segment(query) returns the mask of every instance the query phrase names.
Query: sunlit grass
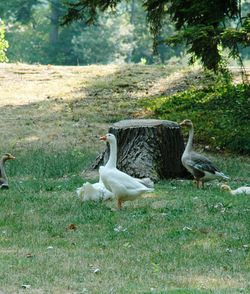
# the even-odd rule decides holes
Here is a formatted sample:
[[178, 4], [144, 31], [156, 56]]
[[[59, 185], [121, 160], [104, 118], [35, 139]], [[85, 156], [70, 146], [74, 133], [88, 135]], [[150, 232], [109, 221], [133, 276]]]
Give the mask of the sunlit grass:
[[[45, 144], [53, 145], [62, 148], [74, 147], [82, 145], [92, 147], [98, 145], [95, 138], [106, 132], [110, 124], [118, 120], [144, 116], [139, 102], [142, 98], [154, 96], [162, 92], [163, 85], [177, 84], [190, 70], [179, 74], [177, 66], [119, 65], [110, 65], [104, 66], [100, 65], [82, 66], [76, 67], [64, 66], [13, 64], [0, 65], [0, 78], [1, 82], [0, 93], [0, 107], [5, 111], [1, 111], [0, 130], [0, 150], [11, 150], [18, 146], [25, 148], [30, 145], [35, 146]], [[175, 72], [175, 79], [170, 84], [168, 79]]]
[[[250, 209], [248, 196], [233, 197], [220, 191], [216, 183], [209, 185], [203, 190], [197, 190], [191, 181], [179, 179], [159, 182], [153, 197], [140, 199], [126, 204], [124, 209], [120, 211], [114, 210], [116, 203], [111, 201], [106, 203], [81, 202], [76, 196], [75, 189], [85, 181], [81, 176], [81, 171], [89, 165], [94, 156], [85, 152], [66, 150], [60, 153], [53, 150], [41, 150], [37, 149], [19, 153], [19, 159], [8, 164], [7, 169], [10, 176], [10, 190], [1, 191], [0, 222], [0, 251], [1, 290], [5, 293], [19, 293], [23, 284], [31, 285], [31, 289], [25, 289], [29, 293], [198, 293], [247, 293], [249, 286], [249, 213]], [[249, 161], [228, 158], [223, 165], [228, 175], [234, 174], [235, 170], [244, 178], [248, 177]], [[70, 229], [70, 224], [75, 224], [76, 230]]]

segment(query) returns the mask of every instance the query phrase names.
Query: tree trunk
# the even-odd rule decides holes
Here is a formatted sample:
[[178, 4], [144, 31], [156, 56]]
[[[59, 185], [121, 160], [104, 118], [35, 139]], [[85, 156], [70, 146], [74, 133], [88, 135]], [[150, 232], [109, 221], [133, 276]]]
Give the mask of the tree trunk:
[[[117, 139], [118, 152], [117, 159], [117, 168], [133, 177], [142, 178], [148, 177], [155, 181], [162, 179], [181, 177], [186, 177], [187, 173], [181, 162], [181, 156], [184, 150], [184, 144], [179, 125], [174, 122], [165, 120], [145, 119], [137, 119], [133, 120], [123, 120], [114, 124], [109, 128], [109, 132], [114, 134]], [[109, 156], [109, 145], [102, 154], [98, 156], [91, 168], [96, 169], [101, 165], [105, 165]]]
[[59, 26], [60, 8], [60, 3], [58, 0], [54, 0], [49, 4], [51, 4], [51, 8], [50, 25], [51, 29], [50, 30], [49, 41], [51, 46], [52, 46], [56, 45], [58, 41], [59, 31]]
[[134, 14], [136, 14], [135, 9], [135, 0], [132, 0], [131, 2], [131, 6], [130, 19], [130, 23], [133, 24], [135, 23], [135, 19], [136, 15]]

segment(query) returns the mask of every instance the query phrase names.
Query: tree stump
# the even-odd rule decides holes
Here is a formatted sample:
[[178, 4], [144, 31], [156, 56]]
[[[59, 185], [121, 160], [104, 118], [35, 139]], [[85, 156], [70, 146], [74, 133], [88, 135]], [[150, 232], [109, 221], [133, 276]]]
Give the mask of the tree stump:
[[[180, 177], [186, 177], [187, 173], [181, 162], [181, 157], [184, 150], [184, 144], [183, 137], [180, 130], [180, 126], [174, 122], [165, 120], [147, 119], [134, 119], [132, 120], [123, 120], [113, 124], [109, 129], [109, 132], [114, 134], [117, 139], [118, 154], [117, 155], [117, 168], [136, 178], [143, 178], [148, 177], [154, 181], [161, 179], [175, 178]], [[100, 165], [105, 165], [109, 157], [109, 144], [106, 149], [101, 155], [99, 155], [92, 166], [93, 169], [97, 169]]]

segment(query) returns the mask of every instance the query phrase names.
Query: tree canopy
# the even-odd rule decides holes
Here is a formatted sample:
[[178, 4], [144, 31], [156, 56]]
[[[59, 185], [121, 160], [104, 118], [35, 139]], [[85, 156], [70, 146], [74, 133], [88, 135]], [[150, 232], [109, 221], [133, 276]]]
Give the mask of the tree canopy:
[[0, 3], [0, 18], [5, 21], [5, 39], [10, 45], [6, 54], [11, 62], [21, 62], [50, 64], [83, 65], [97, 63], [106, 64], [112, 62], [144, 62], [150, 64], [156, 62], [164, 63], [171, 58], [179, 60], [187, 52], [191, 54], [190, 61], [200, 60], [206, 68], [217, 70], [223, 68], [226, 53], [233, 58], [250, 58], [250, 51], [249, 47], [250, 39], [250, 4], [245, 0], [215, 0], [209, 1], [201, 0], [92, 0], [11, 0]]
[[38, 0], [28, 0], [30, 1], [24, 0], [10, 0], [6, 1], [2, 1], [0, 4], [0, 17], [2, 17], [5, 19], [10, 17], [16, 19], [14, 20], [19, 21], [23, 23], [26, 23], [31, 19], [32, 15], [32, 11], [35, 5], [39, 4], [42, 1]]
[[[10, 43], [7, 53], [10, 62], [19, 62], [49, 64], [80, 65], [94, 64], [106, 64], [114, 62], [130, 62], [139, 63], [141, 62], [149, 64], [156, 62], [164, 63], [172, 57], [175, 58], [183, 55], [184, 47], [179, 45], [174, 47], [163, 44], [158, 45], [159, 56], [155, 57], [153, 53], [153, 40], [149, 28], [146, 24], [146, 14], [140, 2], [133, 0], [129, 3], [124, 0], [117, 5], [115, 14], [110, 14], [108, 10], [97, 14], [94, 25], [87, 25], [87, 21], [91, 14], [86, 11], [84, 20], [73, 22], [69, 25], [62, 26], [62, 17], [68, 11], [63, 0], [32, 0], [25, 4], [25, 0], [9, 0], [6, 4], [0, 3], [0, 17], [5, 20], [6, 28], [6, 39]], [[159, 39], [164, 39], [172, 33], [174, 28], [168, 17], [164, 22]]]
[[[175, 45], [185, 42], [189, 52], [192, 56], [190, 61], [193, 62], [198, 58], [206, 68], [216, 70], [223, 68], [224, 61], [221, 48], [229, 50], [229, 56], [240, 58], [239, 50], [239, 46], [246, 47], [250, 45], [250, 11], [249, 7], [247, 8], [248, 14], [242, 16], [242, 7], [247, 3], [236, 0], [213, 0], [209, 1], [205, 0], [143, 0], [142, 4], [147, 14], [147, 19], [154, 37], [154, 41], [155, 45], [159, 42], [158, 37], [162, 29], [163, 22], [168, 14], [176, 27], [177, 33], [169, 38], [159, 41], [169, 44]], [[64, 17], [64, 24], [81, 19], [89, 24], [95, 21], [99, 11], [115, 10], [117, 6], [122, 0], [85, 0], [71, 1], [67, 1], [68, 10]]]

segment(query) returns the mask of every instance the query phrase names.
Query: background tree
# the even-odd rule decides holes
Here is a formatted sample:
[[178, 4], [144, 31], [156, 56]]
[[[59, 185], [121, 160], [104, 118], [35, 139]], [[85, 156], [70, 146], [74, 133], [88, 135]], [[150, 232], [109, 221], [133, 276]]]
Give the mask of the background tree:
[[[242, 9], [242, 2], [235, 0], [216, 0], [212, 1], [202, 0], [180, 0], [176, 1], [166, 0], [145, 0], [143, 3], [154, 39], [155, 47], [159, 42], [159, 36], [162, 29], [164, 21], [169, 14], [175, 25], [177, 33], [170, 38], [163, 40], [160, 37], [160, 43], [175, 44], [182, 44], [184, 40], [191, 56], [190, 62], [194, 62], [197, 59], [201, 61], [204, 66], [209, 69], [217, 70], [223, 68], [224, 59], [220, 47], [229, 49], [229, 55], [235, 58], [240, 56], [238, 48], [239, 44], [243, 45], [244, 47], [249, 46], [250, 42], [249, 37], [250, 29], [248, 24], [250, 19], [249, 13], [243, 20], [241, 13]], [[108, 9], [115, 10], [120, 0], [108, 1], [110, 0], [80, 0], [76, 2], [68, 2], [68, 10], [64, 18], [64, 23], [69, 23], [79, 19], [83, 19], [89, 24], [95, 21], [99, 11], [105, 11]], [[238, 18], [238, 24], [234, 24]]]
[[19, 22], [24, 23], [28, 23], [32, 17], [33, 10], [36, 5], [43, 2], [42, 0], [28, 0], [30, 1], [24, 0], [9, 0], [7, 1], [1, 1], [0, 4], [0, 17], [3, 19], [14, 19]]
[[71, 50], [71, 41], [72, 37], [75, 32], [76, 25], [73, 25], [69, 28], [61, 28], [59, 19], [65, 11], [61, 0], [26, 1], [18, 0], [10, 0], [7, 5], [0, 4], [0, 14], [6, 21], [6, 38], [8, 39], [10, 46], [8, 53], [9, 60], [12, 62], [20, 61], [22, 62], [35, 63], [72, 64], [76, 64], [76, 59]]
[[[241, 58], [250, 58], [249, 41], [249, 17], [250, 5], [245, 1], [224, 1], [220, 0], [209, 2], [202, 0], [180, 0], [176, 1], [166, 0], [118, 0], [114, 1], [86, 0], [73, 1], [69, 0], [67, 6], [64, 0], [9, 0], [0, 4], [0, 17], [5, 20], [6, 30], [5, 38], [9, 41], [8, 57], [11, 62], [19, 62], [51, 64], [82, 65], [94, 63], [127, 62], [166, 63], [170, 58], [183, 56], [187, 49], [191, 56], [191, 63], [199, 58], [205, 67], [217, 70], [223, 66], [225, 52], [229, 52], [229, 57], [237, 58], [242, 62]], [[61, 26], [64, 15], [64, 22], [71, 25]], [[228, 51], [221, 51], [227, 47]], [[94, 22], [94, 26], [88, 26]]]
[[[135, 1], [128, 2], [124, 0], [117, 5], [115, 15], [108, 10], [104, 13], [98, 13], [94, 26], [88, 26], [86, 22], [90, 14], [86, 12], [83, 20], [76, 21], [67, 26], [61, 26], [61, 18], [67, 11], [63, 0], [47, 0], [39, 1], [31, 0], [25, 7], [25, 2], [21, 0], [9, 0], [7, 5], [0, 4], [0, 14], [6, 21], [6, 39], [9, 41], [10, 47], [8, 51], [8, 55], [10, 62], [18, 62], [50, 64], [81, 65], [97, 63], [106, 64], [112, 62], [145, 62], [149, 64], [156, 62], [165, 62], [173, 56], [180, 55], [183, 51], [183, 47], [179, 47], [173, 48], [164, 44], [158, 45], [159, 55], [160, 59], [156, 59], [153, 54], [153, 41], [149, 28], [146, 24], [146, 13], [143, 8], [141, 1]], [[168, 17], [165, 22], [159, 35], [159, 38], [163, 39], [173, 32], [174, 28]]]

